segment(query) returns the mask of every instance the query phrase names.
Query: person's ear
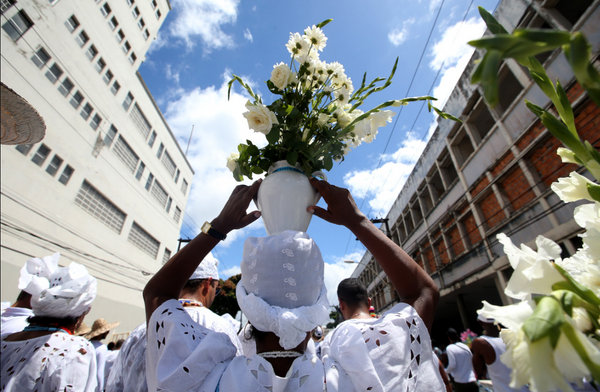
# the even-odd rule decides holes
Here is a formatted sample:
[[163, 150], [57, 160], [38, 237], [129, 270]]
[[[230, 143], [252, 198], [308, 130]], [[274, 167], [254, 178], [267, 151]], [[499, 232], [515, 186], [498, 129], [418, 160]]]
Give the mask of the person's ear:
[[370, 310], [371, 305], [372, 307], [372, 302], [371, 298], [368, 298], [368, 307]]
[[342, 300], [338, 298], [339, 305], [340, 311], [344, 311], [346, 307], [346, 305]]

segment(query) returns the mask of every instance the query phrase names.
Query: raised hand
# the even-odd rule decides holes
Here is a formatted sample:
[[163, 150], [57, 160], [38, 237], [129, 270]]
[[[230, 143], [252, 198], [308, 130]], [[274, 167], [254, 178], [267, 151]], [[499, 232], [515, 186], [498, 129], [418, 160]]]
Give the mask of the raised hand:
[[317, 206], [308, 206], [307, 211], [331, 223], [345, 226], [351, 230], [362, 223], [367, 219], [357, 206], [349, 190], [332, 185], [325, 181], [320, 181], [311, 177], [310, 182], [319, 192], [327, 204], [327, 210]]
[[213, 220], [211, 224], [216, 230], [224, 234], [228, 234], [231, 230], [243, 228], [258, 219], [262, 214], [257, 210], [247, 214], [246, 212], [250, 203], [256, 195], [262, 180], [258, 180], [250, 186], [242, 185], [238, 185], [233, 191], [218, 217]]

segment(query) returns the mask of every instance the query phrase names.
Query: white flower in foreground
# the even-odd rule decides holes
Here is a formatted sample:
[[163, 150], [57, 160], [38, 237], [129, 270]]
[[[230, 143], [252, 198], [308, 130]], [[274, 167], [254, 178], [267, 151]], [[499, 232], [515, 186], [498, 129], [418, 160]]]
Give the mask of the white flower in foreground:
[[290, 77], [292, 72], [288, 66], [282, 62], [281, 63], [274, 65], [271, 74], [270, 80], [278, 89], [283, 90], [287, 86], [290, 81]]
[[556, 264], [562, 267], [565, 271], [569, 273], [574, 280], [590, 289], [600, 298], [600, 263], [598, 258], [594, 259], [590, 257], [589, 247], [585, 244], [583, 249], [579, 249], [576, 254], [568, 258], [556, 262]]
[[[600, 262], [600, 202], [594, 202], [593, 204], [589, 204], [578, 206], [574, 211], [574, 219], [582, 228], [586, 228], [587, 232], [581, 235], [584, 243], [584, 248], [589, 258], [594, 261], [597, 270]], [[587, 286], [591, 288], [593, 286]]]
[[380, 110], [379, 112], [373, 113], [368, 117], [371, 123], [371, 128], [372, 132], [377, 132], [378, 128], [386, 126], [387, 124], [392, 121], [392, 117], [396, 116], [396, 112], [389, 110]]
[[305, 31], [305, 35], [302, 37], [306, 40], [317, 50], [322, 51], [326, 45], [327, 38], [324, 34], [320, 28], [313, 25], [312, 27], [308, 27]]
[[326, 71], [331, 78], [336, 79], [343, 75], [345, 76], [344, 71], [345, 73], [345, 71], [342, 65], [338, 62], [334, 62], [326, 64]]
[[503, 233], [499, 233], [496, 238], [504, 245], [504, 251], [508, 257], [511, 265], [514, 270], [505, 290], [505, 294], [516, 299], [524, 299], [530, 294], [552, 294], [552, 284], [565, 280], [554, 267], [550, 261], [560, 259], [561, 249], [556, 243], [542, 236], [536, 237], [537, 253], [523, 243], [520, 249], [514, 245], [510, 239]]
[[291, 55], [294, 56], [304, 55], [308, 52], [309, 46], [308, 42], [298, 33], [290, 33], [290, 38], [286, 46]]
[[272, 112], [265, 106], [261, 104], [254, 105], [249, 100], [245, 106], [249, 111], [242, 114], [248, 121], [249, 128], [257, 132], [262, 133], [266, 135], [270, 132], [273, 124], [279, 124], [276, 115]]
[[357, 138], [362, 141], [363, 140], [371, 133], [371, 123], [368, 117], [365, 119], [361, 120], [354, 124], [354, 129], [353, 131]]
[[408, 104], [408, 102], [400, 100], [395, 100], [393, 104], [390, 106], [394, 107], [407, 106]]
[[587, 184], [593, 184], [592, 182], [583, 176], [575, 172], [571, 172], [569, 177], [558, 178], [558, 182], [551, 183], [551, 189], [565, 202], [571, 202], [583, 199], [594, 201], [588, 191]]
[[339, 102], [339, 106], [343, 106], [347, 104], [348, 103], [351, 96], [351, 92], [348, 88], [344, 87], [340, 87], [342, 88], [337, 89], [334, 91], [334, 95], [338, 101]]
[[576, 322], [567, 315], [565, 315], [566, 323], [561, 329], [564, 331], [570, 330], [573, 334], [572, 338], [576, 339], [580, 346], [578, 351], [567, 337], [565, 333], [562, 333], [554, 350], [554, 360], [563, 375], [568, 381], [580, 384], [584, 377], [590, 381], [591, 375], [590, 371], [582, 360], [581, 354], [587, 355], [595, 367], [600, 366], [600, 350], [595, 345], [590, 338], [589, 338], [577, 328]]
[[342, 128], [346, 126], [351, 123], [353, 119], [351, 115], [347, 112], [344, 110], [340, 108], [339, 108], [334, 111], [333, 115], [337, 120], [338, 123]]
[[560, 156], [563, 163], [571, 163], [578, 164], [580, 163], [575, 160], [575, 155], [571, 150], [561, 147], [560, 146], [557, 150], [557, 154]]
[[320, 113], [317, 122], [318, 126], [322, 127], [329, 122], [330, 116], [325, 113]]
[[536, 306], [534, 300], [528, 300], [505, 306], [498, 306], [490, 304], [486, 301], [482, 301], [483, 307], [476, 312], [488, 318], [494, 318], [499, 323], [511, 330], [519, 330], [522, 326], [526, 319], [532, 315]]
[[232, 172], [236, 169], [237, 165], [237, 161], [239, 158], [239, 154], [237, 153], [230, 153], [232, 154], [228, 157], [227, 158], [227, 163], [226, 165], [228, 169]]

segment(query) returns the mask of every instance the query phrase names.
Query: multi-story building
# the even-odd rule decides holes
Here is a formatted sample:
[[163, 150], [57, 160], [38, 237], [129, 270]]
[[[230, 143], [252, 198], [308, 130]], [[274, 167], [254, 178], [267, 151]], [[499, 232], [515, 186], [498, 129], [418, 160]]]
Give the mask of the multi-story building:
[[[475, 52], [443, 110], [463, 119], [461, 124], [442, 119], [387, 215], [391, 238], [403, 247], [436, 282], [441, 294], [432, 334], [440, 344], [446, 343], [445, 332], [450, 326], [460, 330], [471, 328], [480, 329], [476, 322], [476, 310], [481, 308], [482, 299], [494, 304], [509, 304], [512, 300], [503, 294], [512, 269], [495, 235], [504, 231], [516, 244], [526, 243], [535, 249], [535, 237], [543, 235], [559, 243], [565, 256], [573, 254], [582, 243], [577, 234], [583, 230], [574, 222], [572, 212], [578, 203], [564, 204], [550, 189], [551, 183], [577, 169], [586, 176], [590, 174], [572, 164], [562, 164], [555, 150], [562, 144], [548, 132], [533, 113], [525, 106], [524, 98], [546, 108], [551, 103], [531, 79], [527, 71], [513, 60], [505, 60], [499, 70], [500, 86], [500, 102], [494, 109], [487, 105], [479, 86], [470, 84], [470, 77], [482, 53]], [[583, 32], [590, 41], [596, 66], [600, 49], [599, 23], [600, 17], [599, 1], [586, 0], [574, 1], [502, 0], [494, 16], [510, 31], [520, 27], [541, 28]], [[583, 139], [600, 148], [600, 111], [575, 80], [567, 61], [560, 50], [537, 55], [553, 81], [559, 79], [567, 91], [575, 112], [577, 127]], [[365, 282], [377, 312], [383, 312], [398, 302], [398, 298], [389, 280], [368, 251], [352, 275]]]
[[28, 258], [60, 252], [63, 266], [75, 261], [85, 265], [98, 280], [98, 296], [86, 320], [89, 324], [99, 317], [122, 322], [117, 331], [129, 331], [145, 319], [141, 292], [150, 275], [174, 254], [194, 172], [137, 70], [171, 7], [168, 0], [1, 0], [2, 81], [29, 102], [44, 118], [47, 128], [44, 140], [34, 145], [2, 146], [1, 220], [2, 300], [11, 302], [16, 298], [19, 270]]

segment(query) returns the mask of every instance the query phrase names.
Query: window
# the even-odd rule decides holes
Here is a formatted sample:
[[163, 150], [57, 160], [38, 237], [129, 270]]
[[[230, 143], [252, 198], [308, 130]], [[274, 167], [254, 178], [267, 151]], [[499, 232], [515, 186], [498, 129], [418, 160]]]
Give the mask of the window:
[[184, 195], [187, 193], [188, 184], [186, 180], [184, 178], [182, 182], [181, 190]]
[[47, 173], [54, 177], [56, 173], [62, 164], [63, 163], [63, 159], [59, 157], [56, 153], [48, 166], [46, 170]]
[[145, 169], [145, 165], [144, 163], [140, 161], [135, 177], [138, 180], [140, 180], [143, 174]]
[[54, 83], [62, 76], [63, 72], [61, 68], [59, 67], [57, 63], [54, 63], [52, 67], [49, 68], [45, 75], [52, 83]]
[[87, 34], [83, 29], [75, 39], [77, 43], [78, 43], [80, 47], [83, 47], [89, 40], [89, 38]]
[[131, 47], [129, 43], [127, 42], [129, 41], [124, 41], [126, 42], [122, 45], [122, 49], [126, 55], [131, 49]]
[[[565, 19], [573, 25], [577, 23], [580, 18], [585, 12], [594, 2], [591, 0], [584, 0], [574, 1], [558, 0], [553, 8], [560, 13]], [[573, 26], [567, 26], [570, 28]]]
[[104, 144], [108, 147], [110, 147], [115, 137], [118, 132], [118, 129], [111, 124], [111, 126], [104, 139]]
[[171, 251], [168, 249], [166, 247], [164, 252], [163, 259], [163, 264], [166, 264], [171, 257]]
[[67, 185], [74, 171], [74, 170], [71, 166], [67, 165], [66, 166], [58, 180], [60, 182], [64, 185]]
[[170, 210], [172, 203], [172, 198], [170, 197], [169, 196], [166, 207], [166, 211], [167, 213], [171, 211]]
[[126, 0], [128, 5], [131, 7], [133, 5], [135, 1], [133, 0]]
[[102, 14], [105, 18], [111, 13], [111, 9], [107, 2], [100, 8], [100, 10]]
[[158, 21], [161, 17], [161, 11], [158, 9], [157, 9], [155, 14]]
[[66, 26], [68, 30], [72, 33], [75, 31], [80, 24], [77, 19], [73, 14], [65, 23]]
[[151, 191], [152, 196], [156, 199], [163, 208], [165, 207], [168, 197], [168, 195], [164, 188], [161, 185], [157, 180], [155, 180], [152, 186]]
[[137, 58], [134, 52], [132, 52], [129, 57], [128, 57], [131, 64], [133, 65], [137, 59]]
[[51, 150], [46, 146], [47, 145], [42, 144], [32, 158], [32, 161], [39, 166], [42, 166], [45, 160], [48, 156]]
[[111, 89], [110, 89], [114, 96], [115, 95], [116, 95], [120, 89], [120, 85], [116, 80], [111, 87]]
[[181, 212], [180, 208], [176, 206], [173, 218], [176, 223], [180, 223], [179, 222], [181, 216]]
[[132, 103], [134, 98], [132, 94], [130, 93], [129, 92], [122, 105], [125, 111], [128, 111]]
[[117, 28], [119, 24], [116, 18], [116, 17], [113, 16], [108, 22], [108, 24], [112, 31], [113, 31]]
[[139, 158], [137, 155], [121, 135], [120, 134], [114, 146], [113, 151], [117, 156], [125, 165], [130, 171], [133, 174], [138, 166]]
[[137, 6], [132, 10], [132, 14], [136, 20], [140, 15], [140, 12]]
[[151, 129], [151, 125], [139, 107], [136, 102], [133, 107], [130, 113], [131, 118], [139, 130], [146, 139]]
[[40, 48], [32, 57], [31, 60], [41, 69], [46, 65], [51, 58], [51, 57], [44, 48]]
[[161, 143], [157, 152], [157, 158], [161, 159], [164, 149], [164, 145], [165, 144]]
[[75, 200], [75, 204], [77, 205], [100, 221], [112, 230], [119, 234], [121, 232], [126, 216], [126, 214], [99, 192], [90, 184], [85, 179]]
[[149, 191], [153, 182], [154, 178], [153, 174], [151, 173], [150, 172], [145, 186], [145, 189]]
[[21, 10], [5, 23], [1, 26], [10, 37], [13, 41], [17, 41], [29, 28], [33, 26], [33, 23], [23, 9]]
[[106, 66], [106, 65], [105, 61], [101, 58], [96, 62], [95, 66], [95, 70], [96, 69], [98, 73], [101, 73]]
[[67, 76], [62, 82], [59, 86], [58, 89], [63, 96], [67, 97], [71, 91], [73, 89], [74, 85]]
[[157, 256], [160, 245], [160, 243], [155, 239], [135, 222], [133, 222], [131, 230], [128, 237], [128, 241], [135, 245], [135, 246], [155, 259]]
[[521, 92], [523, 89], [523, 87], [514, 75], [510, 70], [508, 66], [505, 66], [503, 70], [500, 71], [499, 82], [502, 87], [499, 91], [499, 100], [498, 105], [496, 108], [499, 113], [504, 113]]
[[94, 45], [90, 45], [86, 52], [86, 55], [91, 62], [98, 54], [98, 50], [95, 47]]
[[145, 27], [145, 23], [143, 19], [144, 18], [140, 18], [137, 24], [141, 31]]
[[0, 11], [2, 15], [8, 8], [9, 8], [16, 3], [16, 0], [1, 0], [0, 3]]
[[88, 103], [86, 103], [86, 104], [80, 113], [81, 117], [85, 119], [85, 120], [89, 119], [90, 116], [93, 111], [93, 107]]
[[102, 121], [102, 118], [96, 113], [91, 122], [90, 121], [90, 126], [93, 130], [97, 130], [99, 126]]
[[122, 30], [120, 29], [115, 36], [117, 40], [117, 42], [121, 43], [125, 38], [125, 36]]
[[143, 32], [143, 37], [146, 41], [149, 38], [149, 34], [148, 29], [145, 29]]
[[152, 135], [151, 133], [148, 143], [148, 145], [152, 148], [156, 139], [157, 134], [156, 133], [155, 131], [152, 131]]
[[455, 138], [452, 144], [453, 150], [454, 150], [458, 165], [462, 167], [465, 162], [471, 155], [475, 149], [471, 141], [471, 139], [464, 128], [461, 129]]
[[180, 175], [180, 171], [181, 170], [177, 169], [174, 180], [175, 183], [177, 183]]
[[173, 160], [170, 156], [168, 152], [169, 151], [165, 151], [162, 157], [161, 161], [169, 173], [171, 177], [172, 179], [174, 175], [177, 168]]
[[103, 78], [104, 82], [108, 85], [113, 78], [113, 75], [111, 71], [109, 70], [107, 70], [104, 75]]
[[157, 7], [157, 2], [156, 0], [152, 0], [151, 3], [153, 9], [156, 9]]
[[33, 146], [34, 145], [30, 145], [22, 144], [21, 145], [17, 145], [16, 148], [19, 152], [26, 156], [29, 152]]
[[84, 99], [83, 95], [78, 91], [73, 95], [73, 96], [70, 101], [70, 103], [74, 109], [78, 109]]

